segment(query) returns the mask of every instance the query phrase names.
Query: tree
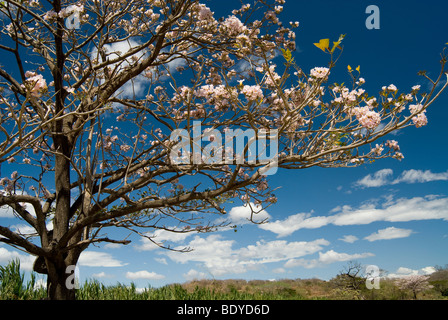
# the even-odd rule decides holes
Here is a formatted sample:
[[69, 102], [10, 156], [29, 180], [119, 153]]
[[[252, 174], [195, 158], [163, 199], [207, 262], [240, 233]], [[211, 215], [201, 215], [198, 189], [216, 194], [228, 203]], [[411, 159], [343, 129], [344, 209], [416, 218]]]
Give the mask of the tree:
[[413, 298], [417, 300], [417, 293], [433, 288], [433, 286], [429, 284], [428, 280], [431, 276], [419, 275], [410, 275], [396, 280], [395, 283], [401, 290], [411, 290], [413, 294]]
[[[9, 206], [15, 215], [31, 226], [34, 232], [25, 234], [0, 225], [0, 241], [36, 256], [35, 270], [48, 274], [48, 296], [53, 299], [75, 299], [75, 290], [66, 284], [70, 276], [66, 270], [77, 263], [80, 255], [89, 245], [104, 242], [128, 244], [129, 239], [111, 239], [106, 232], [113, 227], [123, 228], [149, 239], [159, 246], [172, 249], [157, 240], [152, 232], [160, 229], [177, 233], [214, 231], [229, 224], [214, 217], [224, 215], [226, 202], [239, 198], [253, 209], [249, 220], [260, 223], [255, 214], [277, 200], [267, 178], [276, 168], [301, 169], [312, 167], [352, 167], [389, 157], [402, 158], [397, 141], [384, 139], [388, 133], [413, 125], [420, 127], [427, 123], [425, 111], [447, 86], [439, 86], [444, 77], [446, 57], [442, 54], [440, 75], [434, 80], [423, 74], [431, 83], [430, 91], [424, 94], [417, 85], [408, 93], [400, 93], [394, 85], [384, 87], [377, 99], [365, 92], [358, 68], [349, 70], [352, 85], [327, 84], [332, 70], [342, 49], [343, 34], [331, 47], [328, 39], [323, 39], [315, 45], [330, 56], [328, 66], [302, 70], [294, 60], [296, 22], [284, 27], [278, 17], [285, 1], [257, 1], [234, 10], [230, 16], [219, 18], [205, 5], [193, 0], [63, 1], [3, 0], [1, 6], [3, 28], [0, 47], [6, 62], [0, 68], [0, 163], [2, 167], [0, 206]], [[258, 147], [274, 149], [275, 156], [263, 158], [259, 149], [254, 149], [254, 140]], [[278, 52], [284, 64], [276, 65]], [[229, 141], [220, 144], [223, 132]], [[241, 145], [245, 135], [250, 141]]]
[[435, 266], [436, 271], [430, 274], [429, 282], [434, 288], [437, 291], [443, 296], [448, 296], [448, 265], [443, 266], [445, 267], [439, 266]]
[[342, 271], [340, 271], [335, 278], [331, 279], [332, 284], [344, 294], [349, 294], [352, 298], [359, 299], [364, 299], [362, 292], [362, 290], [365, 286], [367, 276], [364, 273], [364, 269], [360, 263], [356, 261], [349, 261]]

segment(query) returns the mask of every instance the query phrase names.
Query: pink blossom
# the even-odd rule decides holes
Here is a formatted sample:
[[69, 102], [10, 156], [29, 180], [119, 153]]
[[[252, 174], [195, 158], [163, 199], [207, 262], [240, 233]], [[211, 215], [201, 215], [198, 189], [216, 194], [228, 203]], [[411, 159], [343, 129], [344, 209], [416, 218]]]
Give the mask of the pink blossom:
[[414, 104], [410, 105], [409, 104], [409, 109], [412, 114], [420, 112], [423, 108], [423, 105], [422, 104], [412, 105]]
[[427, 125], [428, 121], [426, 116], [425, 113], [421, 113], [411, 119], [413, 120], [413, 122], [417, 128]]
[[396, 150], [400, 150], [400, 148], [397, 141], [395, 140], [388, 140], [385, 145], [390, 148]]
[[263, 99], [263, 92], [260, 87], [261, 86], [255, 85], [253, 86], [245, 85], [242, 90], [241, 92], [245, 95], [248, 100], [253, 101], [260, 99]]
[[57, 19], [58, 15], [55, 11], [51, 10], [47, 12], [46, 12], [44, 16], [43, 17], [44, 20], [53, 21]]
[[310, 72], [311, 76], [312, 76], [317, 79], [323, 79], [327, 77], [328, 77], [329, 73], [329, 68], [323, 67], [314, 67]]
[[130, 150], [132, 148], [128, 145], [124, 144], [125, 145], [121, 145], [120, 148], [121, 151], [126, 152]]
[[198, 16], [199, 20], [209, 20], [213, 18], [213, 12], [208, 7], [203, 4], [199, 4], [199, 9]]
[[398, 90], [396, 86], [392, 84], [390, 84], [387, 88], [388, 90], [393, 91], [397, 91]]
[[221, 31], [225, 33], [230, 36], [236, 36], [246, 31], [248, 29], [247, 28], [237, 17], [233, 15], [225, 19], [221, 26]]
[[47, 90], [47, 86], [46, 81], [43, 77], [42, 75], [34, 73], [34, 72], [27, 71], [25, 75], [27, 76], [26, 83], [29, 84], [30, 91], [32, 96], [36, 97], [40, 97], [44, 91], [45, 92]]
[[372, 149], [372, 153], [373, 152], [378, 155], [378, 156], [382, 154], [382, 152], [384, 149], [382, 145], [376, 144], [375, 148]]
[[362, 126], [368, 129], [373, 129], [377, 127], [380, 123], [381, 121], [381, 117], [378, 112], [372, 111], [371, 111], [369, 107], [365, 106], [367, 107], [357, 107], [353, 109], [354, 112], [358, 120]]

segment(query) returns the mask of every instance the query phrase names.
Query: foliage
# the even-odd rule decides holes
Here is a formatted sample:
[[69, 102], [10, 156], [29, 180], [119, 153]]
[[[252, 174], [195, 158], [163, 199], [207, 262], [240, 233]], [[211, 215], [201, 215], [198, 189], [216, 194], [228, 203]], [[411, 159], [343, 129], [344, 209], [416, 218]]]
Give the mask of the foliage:
[[[105, 285], [96, 280], [85, 281], [77, 291], [77, 299], [82, 300], [313, 300], [317, 299], [336, 300], [393, 300], [414, 299], [411, 291], [398, 288], [395, 279], [381, 278], [380, 290], [367, 290], [362, 284], [357, 291], [348, 287], [336, 286], [334, 280], [338, 276], [329, 281], [317, 279], [284, 279], [272, 281], [264, 280], [252, 280], [248, 281], [235, 279], [223, 280], [195, 280], [181, 284], [171, 284], [156, 288], [149, 286], [140, 290], [133, 282], [128, 285], [120, 283], [113, 285]], [[0, 300], [12, 299], [17, 300], [37, 300], [46, 299], [46, 288], [37, 285], [35, 276], [31, 273], [31, 280], [25, 281], [24, 274], [20, 270], [20, 261], [11, 261], [7, 266], [0, 266]], [[419, 299], [446, 300], [447, 296], [435, 288], [427, 287], [419, 292]]]
[[20, 271], [20, 260], [16, 259], [18, 260], [13, 260], [5, 266], [0, 266], [0, 300], [30, 300], [38, 298], [42, 296], [42, 294], [46, 294], [46, 291], [39, 287], [36, 287], [36, 277], [34, 273], [31, 274], [31, 279], [25, 283], [25, 274]]

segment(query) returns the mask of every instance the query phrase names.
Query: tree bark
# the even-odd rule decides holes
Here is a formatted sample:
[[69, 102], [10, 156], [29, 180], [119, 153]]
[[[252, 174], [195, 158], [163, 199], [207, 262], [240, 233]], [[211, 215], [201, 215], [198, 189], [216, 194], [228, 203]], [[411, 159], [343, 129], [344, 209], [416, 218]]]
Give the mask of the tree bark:
[[73, 272], [70, 272], [69, 266], [65, 264], [63, 259], [57, 259], [57, 261], [53, 261], [46, 259], [48, 273], [47, 278], [47, 293], [48, 299], [53, 300], [76, 300], [76, 289], [74, 283]]

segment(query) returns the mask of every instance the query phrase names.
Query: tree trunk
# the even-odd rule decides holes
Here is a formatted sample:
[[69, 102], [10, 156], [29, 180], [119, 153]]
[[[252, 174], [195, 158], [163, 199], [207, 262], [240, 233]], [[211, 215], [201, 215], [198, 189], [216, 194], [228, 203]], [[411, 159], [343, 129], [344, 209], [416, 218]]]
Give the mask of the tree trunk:
[[[72, 144], [68, 137], [64, 135], [55, 135], [53, 139], [56, 151], [55, 160], [55, 181], [56, 197], [55, 212], [53, 222], [53, 238], [50, 244], [50, 250], [53, 252], [51, 257], [45, 259], [48, 273], [47, 286], [48, 298], [54, 300], [75, 300], [75, 289], [71, 282], [74, 278], [74, 268], [70, 268], [76, 264], [79, 255], [75, 258], [67, 252], [62, 253], [62, 250], [67, 247], [67, 243], [61, 243], [61, 238], [68, 232], [70, 217], [70, 202], [71, 198], [70, 191], [70, 159], [72, 151]], [[62, 122], [56, 124], [56, 132], [64, 132], [66, 124]]]
[[47, 279], [47, 295], [48, 299], [53, 300], [76, 300], [76, 288], [74, 274], [74, 269], [69, 266], [66, 266], [64, 262], [62, 261], [53, 262], [46, 259], [48, 272]]

